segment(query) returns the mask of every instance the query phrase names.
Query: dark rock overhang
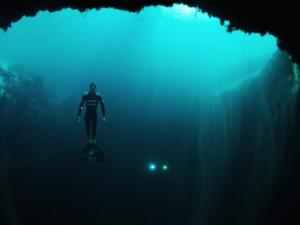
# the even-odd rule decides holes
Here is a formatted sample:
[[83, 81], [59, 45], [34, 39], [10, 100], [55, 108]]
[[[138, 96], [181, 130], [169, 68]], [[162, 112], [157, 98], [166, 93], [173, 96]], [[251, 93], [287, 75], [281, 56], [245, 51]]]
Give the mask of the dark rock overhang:
[[0, 5], [0, 27], [6, 29], [13, 23], [25, 16], [33, 16], [41, 10], [47, 10], [51, 12], [60, 10], [64, 8], [70, 8], [82, 11], [89, 9], [99, 9], [103, 7], [110, 7], [136, 12], [140, 11], [144, 6], [158, 5], [171, 6], [175, 3], [183, 3], [193, 7], [197, 7], [212, 16], [218, 17], [223, 21], [230, 21], [229, 31], [237, 29], [252, 33], [253, 32], [263, 34], [270, 33], [278, 38], [278, 46], [282, 49], [287, 50], [294, 60], [299, 63], [300, 59], [299, 37], [297, 17], [298, 13], [297, 1], [291, 0], [280, 1], [262, 0], [183, 0], [179, 1], [173, 0], [1, 0]]

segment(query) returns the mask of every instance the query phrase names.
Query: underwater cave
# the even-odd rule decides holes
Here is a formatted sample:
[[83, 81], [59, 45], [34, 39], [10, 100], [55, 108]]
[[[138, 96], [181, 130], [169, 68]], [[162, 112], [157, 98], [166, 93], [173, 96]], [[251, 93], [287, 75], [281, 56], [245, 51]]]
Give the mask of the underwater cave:
[[[247, 22], [233, 10], [234, 6], [215, 6], [203, 3], [176, 4], [172, 1], [160, 2], [142, 1], [136, 5], [127, 0], [122, 3], [113, 1], [97, 5], [95, 1], [86, 1], [86, 5], [80, 1], [56, 1], [52, 6], [43, 1], [38, 5], [27, 3], [16, 8], [4, 3], [0, 16], [0, 67], [0, 225], [74, 224], [131, 225], [288, 225], [299, 224], [300, 195], [299, 172], [299, 90], [300, 86], [297, 48], [287, 32], [280, 32], [278, 26], [265, 26], [258, 11], [257, 18]], [[75, 121], [82, 95], [93, 81], [96, 85], [106, 108], [106, 121], [101, 121], [101, 108], [97, 109], [98, 119], [96, 141], [104, 156], [101, 162], [82, 162], [79, 155], [89, 141], [85, 133], [85, 112]], [[252, 26], [256, 22], [262, 26]]]

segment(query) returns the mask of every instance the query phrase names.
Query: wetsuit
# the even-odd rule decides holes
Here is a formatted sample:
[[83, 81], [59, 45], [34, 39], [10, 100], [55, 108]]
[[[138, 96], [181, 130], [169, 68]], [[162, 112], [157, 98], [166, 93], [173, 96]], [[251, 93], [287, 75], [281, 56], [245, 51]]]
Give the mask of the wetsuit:
[[80, 116], [85, 104], [86, 108], [85, 117], [86, 133], [89, 139], [91, 139], [89, 138], [95, 139], [96, 135], [97, 119], [97, 109], [98, 103], [100, 103], [103, 117], [105, 117], [106, 112], [102, 96], [98, 93], [94, 92], [87, 92], [83, 94], [81, 102], [79, 108], [77, 116]]

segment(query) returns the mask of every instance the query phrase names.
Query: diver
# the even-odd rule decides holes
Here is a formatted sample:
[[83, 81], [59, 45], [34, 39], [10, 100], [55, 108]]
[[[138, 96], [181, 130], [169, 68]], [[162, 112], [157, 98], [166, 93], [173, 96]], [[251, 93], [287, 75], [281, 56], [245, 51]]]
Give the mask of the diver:
[[102, 119], [105, 123], [106, 119], [106, 113], [105, 106], [103, 101], [103, 97], [97, 92], [96, 91], [96, 84], [92, 82], [89, 86], [89, 91], [84, 93], [82, 97], [81, 103], [80, 103], [78, 112], [77, 116], [77, 120], [79, 123], [81, 112], [84, 110], [84, 104], [86, 109], [85, 112], [85, 120], [86, 132], [90, 144], [95, 144], [96, 142], [96, 138], [97, 118], [97, 107], [99, 102], [101, 107], [102, 113]]

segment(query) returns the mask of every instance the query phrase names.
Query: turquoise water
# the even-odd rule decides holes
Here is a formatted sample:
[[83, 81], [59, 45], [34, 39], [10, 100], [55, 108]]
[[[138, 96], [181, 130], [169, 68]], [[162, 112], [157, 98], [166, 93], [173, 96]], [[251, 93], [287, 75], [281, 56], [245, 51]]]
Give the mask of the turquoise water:
[[263, 37], [257, 34], [250, 35], [239, 31], [228, 33], [225, 27], [220, 25], [219, 19], [209, 17], [196, 9], [181, 5], [176, 5], [172, 8], [158, 7], [146, 8], [137, 14], [111, 9], [93, 10], [82, 13], [68, 9], [56, 13], [40, 12], [36, 17], [30, 18], [25, 17], [6, 32], [0, 31], [0, 63], [11, 65], [21, 65], [33, 73], [41, 75], [53, 86], [61, 92], [71, 94], [94, 79], [109, 86], [114, 84], [107, 84], [107, 79], [124, 79], [144, 85], [148, 83], [168, 83], [170, 88], [176, 89], [182, 85], [188, 86], [197, 82], [198, 87], [215, 91], [232, 85], [239, 81], [258, 73], [273, 53], [277, 50], [275, 37], [267, 35]]
[[[1, 108], [9, 118], [2, 124], [14, 124], [11, 140], [13, 144], [5, 144], [7, 151], [0, 156], [6, 166], [1, 175], [7, 179], [7, 201], [8, 220], [20, 221], [19, 224], [71, 224], [86, 224], [175, 225], [198, 225], [253, 224], [268, 196], [283, 147], [286, 120], [291, 117], [292, 103], [286, 100], [289, 92], [284, 90], [290, 82], [281, 82], [281, 78], [291, 74], [284, 64], [273, 65], [269, 62], [276, 51], [278, 60], [284, 57], [277, 52], [276, 39], [269, 35], [248, 34], [238, 31], [229, 34], [217, 18], [212, 18], [198, 10], [182, 5], [175, 5], [171, 8], [161, 7], [147, 7], [138, 14], [112, 9], [93, 10], [82, 13], [68, 9], [56, 13], [42, 12], [32, 18], [25, 17], [5, 32], [0, 30], [0, 66], [2, 75], [13, 65], [18, 65], [9, 72], [13, 75], [20, 70], [19, 78], [26, 74], [42, 76], [46, 91], [40, 90], [38, 81], [32, 85], [33, 91], [19, 91], [18, 80], [12, 81], [0, 74], [0, 84], [11, 82], [12, 86], [0, 85], [0, 94], [7, 88], [18, 101], [11, 101], [8, 107]], [[84, 123], [76, 123], [75, 119], [81, 96], [93, 80], [104, 98], [107, 109], [107, 123], [99, 122], [97, 141], [106, 154], [105, 163], [91, 166], [79, 162], [79, 153], [87, 141], [84, 132]], [[39, 116], [27, 117], [27, 112], [41, 112]], [[10, 126], [6, 125], [5, 131], [9, 134]], [[25, 87], [31, 86], [30, 82], [24, 82]]]

